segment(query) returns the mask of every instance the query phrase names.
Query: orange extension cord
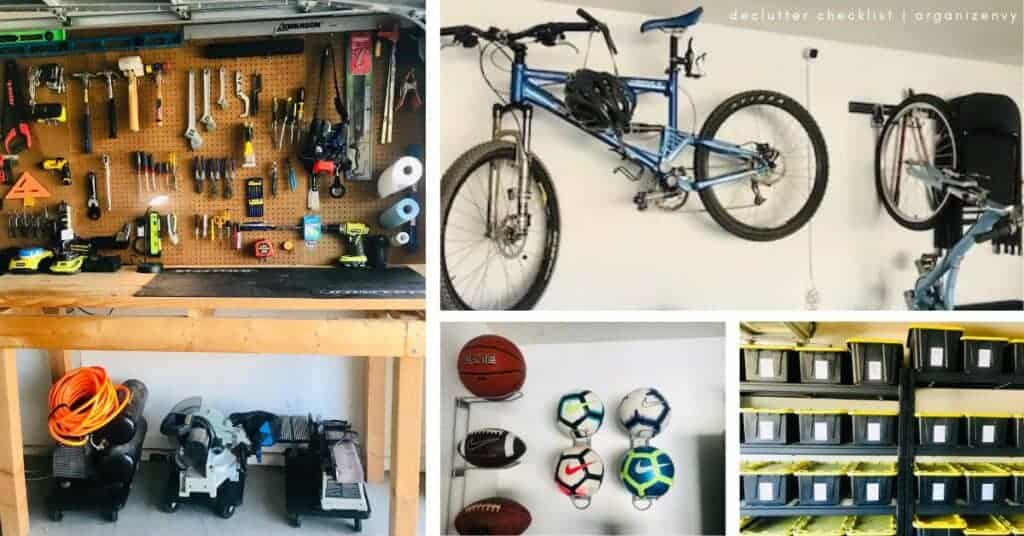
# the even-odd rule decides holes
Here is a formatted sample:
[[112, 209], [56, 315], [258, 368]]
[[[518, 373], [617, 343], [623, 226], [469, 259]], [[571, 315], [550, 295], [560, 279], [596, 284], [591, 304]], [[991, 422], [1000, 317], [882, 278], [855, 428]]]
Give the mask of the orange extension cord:
[[52, 386], [49, 393], [49, 434], [60, 444], [68, 446], [84, 446], [89, 435], [107, 424], [123, 410], [131, 400], [131, 391], [124, 385], [114, 385], [110, 380], [104, 368], [95, 366], [79, 368], [65, 375]]

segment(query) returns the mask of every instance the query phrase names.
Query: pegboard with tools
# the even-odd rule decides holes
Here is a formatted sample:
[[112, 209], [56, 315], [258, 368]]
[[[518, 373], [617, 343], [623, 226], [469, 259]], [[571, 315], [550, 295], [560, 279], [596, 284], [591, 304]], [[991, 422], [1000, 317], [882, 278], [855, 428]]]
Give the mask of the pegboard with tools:
[[[395, 42], [393, 25], [354, 33], [312, 34], [287, 40], [302, 40], [302, 53], [282, 55], [208, 58], [210, 45], [244, 44], [262, 39], [186, 41], [181, 47], [17, 59], [22, 95], [28, 100], [29, 75], [35, 76], [34, 93], [35, 106], [63, 104], [65, 120], [30, 124], [31, 147], [8, 160], [14, 174], [0, 188], [3, 205], [0, 214], [0, 247], [53, 246], [46, 234], [47, 221], [57, 221], [58, 203], [67, 202], [74, 234], [84, 238], [113, 237], [128, 224], [134, 225], [151, 210], [160, 214], [162, 254], [158, 260], [168, 266], [267, 264], [292, 265], [329, 265], [348, 255], [337, 224], [366, 224], [353, 230], [389, 242], [389, 264], [420, 264], [424, 262], [424, 179], [388, 189], [386, 198], [378, 195], [378, 177], [403, 156], [424, 159], [425, 123], [422, 88], [416, 82], [424, 79], [422, 31], [402, 27]], [[318, 210], [309, 209], [311, 174], [299, 159], [321, 90], [319, 117], [332, 124], [340, 122], [334, 106], [337, 91], [346, 110], [352, 42], [368, 41], [372, 45], [356, 63], [372, 72], [371, 96], [360, 109], [370, 130], [359, 132], [362, 154], [351, 154], [353, 132], [345, 136], [355, 168], [344, 172], [367, 180], [342, 180], [345, 192], [341, 199], [331, 196], [332, 178], [324, 177], [318, 182]], [[402, 202], [405, 210], [413, 203], [420, 208], [418, 217], [389, 229], [381, 223], [381, 214]], [[201, 144], [187, 138], [190, 71], [194, 90], [194, 121]], [[132, 128], [129, 94], [132, 70], [136, 72], [138, 131]], [[130, 248], [123, 250], [103, 250], [102, 255], [120, 255], [126, 265], [141, 262], [144, 256]], [[331, 44], [338, 91], [328, 64], [320, 85], [322, 51]], [[232, 239], [231, 224], [263, 222], [242, 230], [239, 250]], [[176, 244], [167, 231], [167, 214], [176, 215]], [[64, 88], [47, 82], [56, 75], [54, 64], [63, 69]], [[323, 223], [321, 238], [308, 231], [314, 215]], [[88, 86], [89, 140], [82, 136]], [[209, 86], [208, 115], [204, 111], [204, 86]], [[14, 186], [26, 171], [34, 180]], [[259, 200], [253, 197], [257, 182], [263, 194]], [[302, 120], [287, 121], [301, 109]], [[196, 170], [204, 180], [197, 187]], [[124, 61], [136, 55], [141, 61]]]

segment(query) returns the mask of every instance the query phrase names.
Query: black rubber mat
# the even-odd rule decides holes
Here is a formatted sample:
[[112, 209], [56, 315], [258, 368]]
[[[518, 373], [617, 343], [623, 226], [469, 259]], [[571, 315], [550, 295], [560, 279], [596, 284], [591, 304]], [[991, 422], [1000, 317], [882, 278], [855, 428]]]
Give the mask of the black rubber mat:
[[141, 297], [206, 297], [229, 298], [300, 298], [333, 299], [357, 298], [370, 299], [416, 299], [425, 297], [425, 280], [420, 274], [407, 267], [398, 267], [385, 270], [358, 270], [338, 268], [170, 268], [157, 275], [134, 296]]

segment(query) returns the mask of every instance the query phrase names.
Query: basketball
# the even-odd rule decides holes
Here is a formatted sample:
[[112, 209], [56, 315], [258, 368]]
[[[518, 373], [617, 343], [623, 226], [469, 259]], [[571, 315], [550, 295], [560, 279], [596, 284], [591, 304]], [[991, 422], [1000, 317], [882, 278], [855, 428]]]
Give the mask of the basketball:
[[460, 379], [467, 389], [476, 396], [488, 398], [503, 398], [519, 390], [525, 382], [526, 366], [523, 356], [514, 343], [498, 335], [482, 335], [471, 340], [463, 346], [458, 357], [458, 370]]

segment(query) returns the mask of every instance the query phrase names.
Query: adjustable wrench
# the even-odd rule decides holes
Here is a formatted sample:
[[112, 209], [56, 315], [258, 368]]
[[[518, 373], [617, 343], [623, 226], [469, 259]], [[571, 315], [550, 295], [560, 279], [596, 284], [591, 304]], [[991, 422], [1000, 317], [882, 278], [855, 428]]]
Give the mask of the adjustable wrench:
[[212, 75], [210, 69], [204, 68], [202, 72], [203, 80], [203, 114], [199, 122], [203, 124], [207, 131], [211, 131], [215, 130], [216, 124], [210, 112], [210, 88]]
[[226, 70], [222, 65], [219, 69], [218, 78], [219, 76], [219, 98], [217, 103], [221, 109], [227, 109], [228, 105], [225, 94], [225, 82]]
[[189, 70], [188, 73], [189, 100], [188, 105], [188, 124], [184, 135], [189, 141], [191, 150], [196, 151], [202, 146], [202, 138], [199, 132], [196, 128], [195, 111], [195, 70]]
[[235, 73], [235, 85], [236, 95], [242, 102], [243, 110], [239, 117], [249, 117], [249, 98], [244, 91], [243, 86], [243, 76], [241, 72], [237, 71]]

